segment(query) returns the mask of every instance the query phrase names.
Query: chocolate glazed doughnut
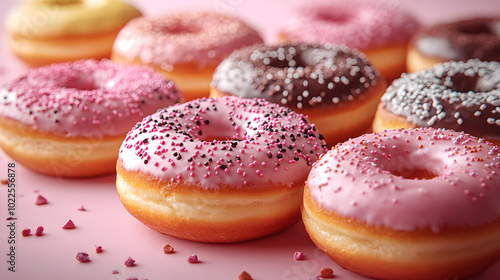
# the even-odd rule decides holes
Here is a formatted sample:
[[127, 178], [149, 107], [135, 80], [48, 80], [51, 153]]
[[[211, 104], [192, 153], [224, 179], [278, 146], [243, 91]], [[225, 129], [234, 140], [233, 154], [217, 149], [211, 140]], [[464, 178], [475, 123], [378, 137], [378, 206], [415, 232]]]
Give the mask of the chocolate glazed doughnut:
[[386, 129], [421, 127], [448, 128], [457, 131], [464, 131], [477, 137], [481, 137], [497, 145], [500, 145], [500, 62], [484, 62], [474, 59], [466, 62], [447, 62], [435, 65], [433, 68], [403, 76], [399, 79], [394, 81], [383, 96], [375, 117], [372, 131], [379, 132]]
[[453, 60], [465, 61], [473, 58], [477, 58], [483, 61], [500, 61], [500, 18], [477, 18], [442, 24], [422, 29], [412, 38], [408, 52], [407, 59], [408, 72], [416, 72], [420, 70], [430, 68], [437, 63]]
[[218, 66], [214, 74], [211, 85], [211, 97], [234, 95], [246, 98], [263, 98], [290, 108], [295, 111], [309, 116], [309, 121], [315, 124], [319, 132], [323, 134], [327, 143], [331, 145], [366, 132], [369, 128], [374, 116], [378, 102], [386, 87], [386, 83], [375, 69], [367, 60], [363, 54], [346, 46], [326, 44], [321, 46], [309, 44], [282, 44], [273, 46], [266, 46], [260, 45], [249, 47], [235, 51]]

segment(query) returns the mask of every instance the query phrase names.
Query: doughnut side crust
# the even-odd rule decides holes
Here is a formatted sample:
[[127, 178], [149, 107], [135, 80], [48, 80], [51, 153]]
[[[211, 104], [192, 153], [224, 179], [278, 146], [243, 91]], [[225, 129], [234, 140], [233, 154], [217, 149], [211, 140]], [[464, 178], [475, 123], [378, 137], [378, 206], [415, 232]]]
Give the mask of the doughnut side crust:
[[451, 279], [467, 277], [479, 272], [495, 263], [500, 258], [500, 219], [485, 225], [476, 227], [458, 227], [446, 229], [437, 234], [428, 229], [424, 229], [413, 231], [398, 231], [386, 228], [370, 226], [352, 219], [345, 218], [322, 208], [311, 198], [307, 185], [304, 191], [304, 204], [302, 210], [303, 221], [307, 231], [314, 243], [333, 260], [342, 267], [367, 276], [385, 279]]
[[389, 83], [393, 80], [398, 78], [402, 73], [406, 72], [407, 48], [407, 43], [401, 43], [399, 44], [392, 44], [385, 46], [376, 47], [360, 50], [365, 54], [367, 58], [370, 62], [381, 74], [385, 80]]
[[32, 67], [37, 67], [53, 63], [58, 63], [66, 61], [72, 61], [80, 59], [89, 58], [101, 59], [110, 57], [112, 45], [120, 29], [120, 28], [112, 30], [88, 35], [70, 36], [72, 35], [64, 35], [56, 37], [37, 37], [31, 38], [13, 33], [9, 33], [7, 38], [10, 48], [15, 55]]
[[111, 54], [111, 60], [118, 62], [131, 65], [146, 65], [153, 68], [157, 72], [164, 76], [167, 79], [172, 80], [182, 93], [183, 95], [183, 101], [188, 101], [208, 96], [209, 93], [210, 83], [212, 79], [212, 74], [217, 66], [217, 62], [211, 65], [204, 65], [203, 69], [192, 63], [188, 63], [175, 65], [170, 69], [167, 70], [162, 68], [161, 65], [157, 65], [152, 63], [147, 63], [137, 58], [132, 58], [122, 55], [116, 51]]
[[411, 73], [417, 72], [422, 70], [432, 68], [435, 64], [445, 62], [445, 60], [433, 57], [427, 56], [419, 52], [418, 51], [415, 47], [409, 47], [408, 52], [406, 59], [407, 70], [410, 74]]
[[159, 180], [150, 175], [139, 172], [126, 171], [120, 160], [117, 161], [117, 190], [121, 201], [130, 214], [149, 227], [161, 233], [184, 239], [201, 242], [220, 243], [226, 243], [254, 239], [282, 231], [300, 220], [300, 211], [299, 206], [302, 200], [303, 183], [297, 183], [290, 187], [282, 188], [275, 186], [259, 186], [259, 189], [236, 189], [228, 187], [222, 187], [218, 189], [205, 189], [181, 182], [175, 183]]
[[44, 174], [62, 177], [83, 177], [107, 174], [114, 172], [115, 168], [115, 164], [119, 148], [125, 135], [113, 136], [103, 136], [102, 138], [70, 137], [61, 136], [36, 130], [31, 127], [6, 118], [0, 117], [0, 145], [5, 153], [21, 164], [33, 170]]

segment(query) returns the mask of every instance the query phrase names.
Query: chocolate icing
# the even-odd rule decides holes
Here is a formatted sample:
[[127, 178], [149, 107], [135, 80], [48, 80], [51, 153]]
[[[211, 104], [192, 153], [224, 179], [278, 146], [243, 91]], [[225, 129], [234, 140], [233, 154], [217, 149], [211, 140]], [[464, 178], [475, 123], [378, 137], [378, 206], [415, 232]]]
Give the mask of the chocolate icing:
[[352, 102], [367, 92], [369, 88], [380, 81], [379, 73], [372, 67], [362, 53], [344, 46], [327, 44], [322, 46], [307, 44], [280, 44], [282, 45], [270, 46], [259, 45], [249, 47], [236, 51], [223, 61], [215, 71], [212, 83], [212, 87], [222, 92], [247, 98], [264, 98], [272, 102], [298, 109], [325, 106], [340, 106], [346, 102]]
[[418, 51], [427, 56], [438, 58], [443, 58], [446, 60], [466, 60], [476, 58], [486, 61], [500, 61], [500, 18], [475, 18], [436, 25], [422, 29], [412, 38], [412, 44]]
[[388, 111], [400, 116], [406, 117], [408, 121], [422, 127], [446, 128], [458, 131], [464, 131], [474, 136], [488, 138], [498, 138], [500, 134], [500, 62], [486, 62], [475, 59], [464, 61], [455, 61], [437, 64], [433, 68], [410, 74], [403, 74], [401, 78], [394, 81], [380, 100]]

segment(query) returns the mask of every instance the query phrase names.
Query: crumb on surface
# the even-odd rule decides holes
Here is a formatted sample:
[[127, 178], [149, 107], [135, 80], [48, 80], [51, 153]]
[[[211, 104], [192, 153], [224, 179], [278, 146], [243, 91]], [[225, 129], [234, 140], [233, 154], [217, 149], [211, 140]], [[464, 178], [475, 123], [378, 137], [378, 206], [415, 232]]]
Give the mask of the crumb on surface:
[[334, 276], [334, 272], [331, 268], [327, 267], [323, 267], [322, 269], [321, 267], [320, 273], [320, 277], [323, 278], [333, 278]]
[[164, 244], [162, 250], [163, 248], [163, 252], [166, 254], [170, 254], [175, 252], [173, 247], [169, 244]]

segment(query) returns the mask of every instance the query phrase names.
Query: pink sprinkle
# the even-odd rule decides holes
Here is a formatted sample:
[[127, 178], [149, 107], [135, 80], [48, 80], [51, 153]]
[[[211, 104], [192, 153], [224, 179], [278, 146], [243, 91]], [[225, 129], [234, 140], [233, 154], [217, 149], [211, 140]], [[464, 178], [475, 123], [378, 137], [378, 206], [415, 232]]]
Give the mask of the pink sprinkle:
[[66, 224], [65, 223], [62, 227], [62, 229], [75, 229], [76, 227], [72, 220], [71, 219], [67, 221]]
[[22, 230], [21, 234], [23, 237], [28, 236], [32, 235], [31, 234], [31, 230], [28, 228], [26, 228]]
[[37, 205], [41, 205], [48, 204], [48, 202], [46, 198], [41, 195], [38, 195], [35, 203]]
[[103, 251], [103, 250], [102, 246], [97, 246], [96, 244], [96, 253], [102, 253]]
[[190, 255], [187, 259], [187, 262], [190, 263], [198, 263], [199, 261], [198, 256], [195, 254]]
[[297, 260], [303, 260], [304, 258], [304, 254], [301, 252], [298, 251], [294, 253], [294, 259]]
[[136, 265], [135, 262], [135, 260], [130, 257], [129, 256], [125, 262], [125, 265], [128, 267], [132, 267]]
[[113, 274], [119, 274], [119, 271], [116, 269], [114, 269], [110, 272]]
[[78, 207], [78, 211], [86, 211], [86, 210], [82, 204], [79, 209]]
[[76, 256], [76, 258], [78, 261], [83, 263], [90, 262], [90, 259], [88, 254], [84, 252], [78, 252]]
[[39, 236], [43, 235], [44, 228], [42, 227], [44, 226], [41, 226], [37, 227], [37, 228], [35, 232], [35, 236]]

